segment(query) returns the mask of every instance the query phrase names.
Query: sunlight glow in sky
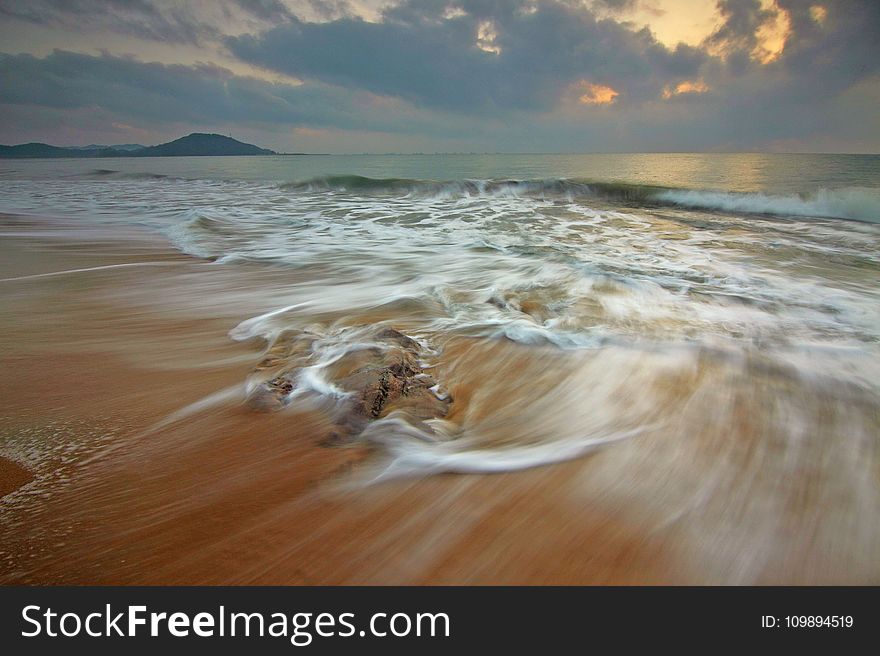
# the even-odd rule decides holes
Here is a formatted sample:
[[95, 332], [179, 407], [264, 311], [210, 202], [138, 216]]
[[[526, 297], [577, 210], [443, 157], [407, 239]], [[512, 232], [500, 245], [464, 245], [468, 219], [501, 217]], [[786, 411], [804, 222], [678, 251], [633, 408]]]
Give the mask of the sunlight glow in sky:
[[227, 133], [279, 150], [335, 152], [387, 151], [502, 151], [777, 150], [875, 152], [880, 149], [880, 5], [876, 0], [549, 0], [221, 0], [215, 2], [86, 0], [0, 0], [0, 143], [36, 140], [62, 144], [160, 142], [194, 130]]
[[594, 105], [611, 104], [620, 94], [612, 88], [608, 86], [590, 83], [586, 81], [582, 81], [579, 85], [579, 90], [581, 94], [578, 99], [581, 104]]
[[709, 91], [709, 87], [701, 80], [692, 81], [686, 80], [673, 87], [666, 87], [663, 92], [663, 98], [668, 99], [677, 95], [695, 93], [705, 93]]

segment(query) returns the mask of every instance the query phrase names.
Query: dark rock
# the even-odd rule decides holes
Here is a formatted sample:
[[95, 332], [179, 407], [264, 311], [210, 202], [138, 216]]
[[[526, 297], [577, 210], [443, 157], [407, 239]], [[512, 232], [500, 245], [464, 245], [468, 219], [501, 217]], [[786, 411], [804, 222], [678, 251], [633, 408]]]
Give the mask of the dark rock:
[[389, 327], [381, 330], [377, 335], [378, 339], [386, 340], [396, 342], [402, 347], [414, 353], [418, 353], [421, 347], [416, 341], [397, 330]]
[[[369, 422], [396, 410], [401, 410], [414, 419], [422, 421], [446, 416], [452, 401], [447, 395], [437, 394], [431, 390], [438, 384], [431, 376], [425, 373], [420, 363], [421, 344], [392, 327], [378, 329], [372, 339], [376, 342], [375, 346], [350, 351], [325, 371], [337, 387], [349, 393], [350, 397], [337, 410], [336, 422], [338, 429], [331, 441], [334, 445], [345, 442], [345, 436], [358, 435]], [[283, 408], [295, 386], [294, 369], [290, 368], [297, 356], [305, 354], [312, 339], [301, 335], [288, 334], [279, 336], [268, 350], [257, 367], [257, 372], [273, 369], [276, 376], [259, 385], [248, 401], [253, 409], [273, 411]]]
[[280, 410], [287, 404], [289, 395], [294, 390], [294, 382], [286, 375], [278, 376], [259, 385], [249, 396], [247, 400], [248, 406], [252, 409], [260, 411], [269, 412]]
[[338, 382], [339, 386], [354, 394], [351, 412], [369, 419], [379, 418], [394, 410], [403, 410], [421, 419], [446, 416], [450, 400], [441, 400], [429, 389], [436, 384], [432, 377], [423, 372], [419, 359], [421, 347], [417, 341], [392, 328], [386, 328], [377, 333], [376, 338], [387, 343], [389, 347], [372, 361]]

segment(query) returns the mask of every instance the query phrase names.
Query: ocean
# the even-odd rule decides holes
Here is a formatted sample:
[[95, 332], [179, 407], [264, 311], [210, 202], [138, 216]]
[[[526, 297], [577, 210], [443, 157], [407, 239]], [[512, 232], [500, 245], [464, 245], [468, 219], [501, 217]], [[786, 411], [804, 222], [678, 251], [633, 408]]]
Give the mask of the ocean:
[[[877, 436], [877, 395], [880, 376], [880, 157], [857, 155], [680, 154], [600, 155], [399, 155], [157, 158], [7, 161], [0, 164], [0, 212], [58, 217], [105, 225], [136, 226], [161, 235], [182, 252], [215, 263], [272, 269], [274, 282], [264, 290], [264, 310], [229, 327], [231, 340], [263, 340], [269, 353], [285, 352], [267, 374], [259, 367], [242, 383], [245, 398], [284, 378], [284, 407], [322, 407], [333, 416], [353, 393], [341, 383], [340, 363], [367, 349], [388, 349], [374, 331], [388, 326], [417, 341], [422, 376], [432, 375], [432, 392], [452, 407], [411, 416], [405, 408], [382, 412], [356, 431], [388, 454], [379, 477], [451, 471], [488, 472], [512, 470], [566, 460], [658, 427], [695, 431], [725, 425], [754, 400], [751, 418], [784, 445], [808, 428], [843, 442], [873, 444]], [[833, 414], [815, 415], [819, 401], [830, 403]]]
[[21, 160], [0, 162], [0, 493], [0, 581], [91, 583], [869, 583], [880, 579], [880, 157], [844, 155], [652, 154], [648, 155], [391, 155]]

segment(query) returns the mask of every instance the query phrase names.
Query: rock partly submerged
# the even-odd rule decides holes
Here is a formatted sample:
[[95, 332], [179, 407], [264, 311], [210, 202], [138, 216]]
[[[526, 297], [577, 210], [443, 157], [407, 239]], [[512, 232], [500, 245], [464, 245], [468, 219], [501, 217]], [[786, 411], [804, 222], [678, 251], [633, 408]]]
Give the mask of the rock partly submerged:
[[[333, 417], [340, 430], [331, 441], [343, 441], [360, 433], [370, 421], [384, 417], [398, 410], [416, 423], [446, 417], [453, 399], [428, 372], [423, 360], [424, 348], [418, 341], [391, 327], [377, 327], [361, 335], [339, 355], [321, 366], [324, 393], [335, 396]], [[305, 333], [290, 332], [278, 336], [263, 357], [254, 373], [271, 372], [271, 377], [255, 386], [248, 397], [248, 404], [253, 410], [276, 411], [285, 407], [302, 393], [320, 393], [312, 379], [310, 391], [305, 389], [305, 374], [316, 337]]]

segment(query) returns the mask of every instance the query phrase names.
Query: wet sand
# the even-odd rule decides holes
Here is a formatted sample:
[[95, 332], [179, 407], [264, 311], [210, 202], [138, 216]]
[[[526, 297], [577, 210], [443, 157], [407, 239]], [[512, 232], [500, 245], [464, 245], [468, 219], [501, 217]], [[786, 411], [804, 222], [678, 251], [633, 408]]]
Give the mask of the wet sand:
[[[568, 462], [516, 472], [487, 475], [444, 474], [363, 484], [376, 450], [360, 442], [332, 443], [333, 423], [321, 411], [259, 413], [238, 402], [219, 403], [169, 422], [182, 408], [240, 384], [260, 358], [260, 344], [233, 342], [226, 334], [237, 323], [267, 309], [264, 291], [291, 274], [284, 271], [209, 263], [181, 255], [152, 235], [5, 217], [0, 242], [0, 399], [0, 583], [151, 584], [656, 584], [880, 583], [877, 456], [873, 443], [858, 442], [849, 454], [826, 444], [821, 433], [839, 431], [850, 406], [879, 422], [868, 401], [856, 396], [843, 403], [797, 396], [816, 418], [797, 455], [783, 449], [753, 410], [770, 402], [750, 392], [788, 385], [772, 372], [754, 371], [764, 382], [732, 399], [702, 399], [724, 410], [714, 421], [685, 421], [697, 378], [724, 374], [724, 364], [706, 358], [688, 380], [672, 378], [656, 393], [683, 416], [681, 425], [655, 430]], [[460, 404], [482, 393], [478, 382], [492, 376], [516, 395], [530, 376], [553, 376], [552, 353], [522, 360], [522, 346], [500, 341], [474, 351], [468, 341], [447, 343], [445, 373]], [[865, 478], [852, 488], [852, 471]], [[43, 274], [111, 266], [61, 275]]]
[[18, 489], [33, 480], [33, 476], [30, 471], [20, 465], [12, 460], [0, 457], [0, 497], [4, 496]]

